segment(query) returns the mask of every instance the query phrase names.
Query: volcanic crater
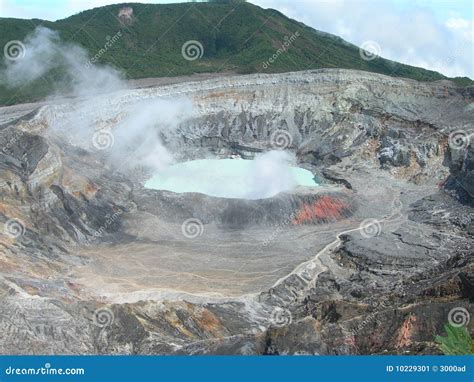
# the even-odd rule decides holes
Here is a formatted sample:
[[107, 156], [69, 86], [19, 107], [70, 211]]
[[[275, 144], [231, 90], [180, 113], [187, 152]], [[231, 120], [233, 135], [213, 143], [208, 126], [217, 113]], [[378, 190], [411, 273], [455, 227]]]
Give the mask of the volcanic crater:
[[[0, 235], [2, 274], [0, 281], [3, 314], [10, 312], [9, 322], [2, 321], [4, 335], [1, 344], [7, 352], [102, 353], [226, 353], [260, 354], [305, 352], [313, 354], [374, 353], [403, 346], [410, 351], [431, 352], [431, 336], [426, 326], [438, 327], [452, 304], [472, 306], [472, 260], [473, 178], [473, 148], [469, 141], [474, 113], [472, 89], [458, 87], [448, 81], [427, 83], [350, 70], [330, 69], [282, 74], [226, 77], [141, 89], [130, 89], [98, 97], [2, 108], [0, 139], [5, 150], [0, 153], [1, 221], [20, 223], [22, 235]], [[298, 186], [269, 197], [252, 199], [219, 197], [193, 192], [180, 193], [143, 187], [152, 174], [147, 166], [130, 166], [137, 153], [136, 139], [115, 151], [125, 138], [119, 127], [141, 110], [135, 106], [160, 100], [167, 102], [184, 98], [188, 100], [176, 111], [175, 128], [160, 128], [170, 121], [157, 119], [150, 128], [177, 162], [211, 158], [243, 158], [251, 161], [272, 150], [288, 152], [296, 158], [295, 165], [310, 171], [320, 183], [316, 187]], [[404, 345], [382, 327], [387, 320], [402, 331], [408, 313], [427, 319]], [[98, 341], [92, 313], [103, 307], [114, 313], [114, 323], [104, 329], [107, 341]], [[79, 128], [82, 117], [98, 133], [113, 140], [105, 150]], [[464, 132], [469, 144], [452, 144], [453, 133]], [[386, 298], [392, 300], [392, 310], [373, 308]], [[370, 325], [360, 324], [370, 313], [377, 316]], [[33, 327], [56, 328], [37, 333]]]

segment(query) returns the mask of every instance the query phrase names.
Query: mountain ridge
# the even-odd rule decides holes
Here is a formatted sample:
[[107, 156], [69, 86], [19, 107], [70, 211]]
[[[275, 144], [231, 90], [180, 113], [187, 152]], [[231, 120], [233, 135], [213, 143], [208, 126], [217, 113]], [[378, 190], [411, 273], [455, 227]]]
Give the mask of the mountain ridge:
[[[197, 73], [216, 73], [230, 71], [243, 74], [258, 73], [276, 73], [328, 68], [353, 69], [424, 81], [449, 79], [460, 85], [472, 85], [472, 80], [465, 78], [451, 79], [437, 72], [402, 64], [379, 57], [362, 58], [360, 48], [334, 35], [316, 30], [273, 9], [264, 9], [246, 2], [214, 3], [151, 4], [129, 3], [116, 4], [90, 9], [54, 22], [37, 19], [22, 19], [0, 18], [0, 43], [3, 47], [11, 40], [21, 41], [39, 25], [57, 31], [64, 42], [77, 44], [86, 50], [95, 63], [109, 65], [119, 69], [129, 79], [182, 76]], [[19, 89], [10, 89], [0, 82], [0, 104], [5, 105], [37, 100], [48, 94], [60, 77], [57, 73], [50, 73], [45, 77]], [[186, 56], [185, 45], [192, 42], [190, 53], [198, 53], [198, 57]]]

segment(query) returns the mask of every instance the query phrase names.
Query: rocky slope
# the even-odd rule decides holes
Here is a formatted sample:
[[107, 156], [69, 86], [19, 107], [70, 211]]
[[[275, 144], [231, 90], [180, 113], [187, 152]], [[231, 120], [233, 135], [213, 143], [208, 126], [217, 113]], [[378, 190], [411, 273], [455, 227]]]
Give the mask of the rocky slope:
[[[340, 68], [361, 70], [423, 81], [446, 79], [444, 75], [437, 72], [392, 61], [379, 57], [380, 48], [376, 42], [366, 42], [364, 47], [371, 52], [364, 51], [339, 37], [311, 28], [272, 9], [264, 9], [245, 1], [236, 2], [194, 2], [170, 4], [116, 4], [90, 9], [62, 20], [52, 21], [33, 19], [0, 18], [0, 45], [13, 55], [21, 53], [24, 48], [15, 49], [20, 41], [28, 46], [28, 36], [40, 25], [58, 33], [63, 41], [82, 47], [87, 53], [86, 70], [94, 63], [110, 65], [122, 71], [127, 78], [140, 79], [152, 77], [173, 77], [201, 73], [273, 73], [322, 68]], [[37, 100], [66, 85], [65, 76], [60, 74], [63, 67], [62, 60], [55, 55], [48, 64], [48, 80], [38, 79], [30, 84], [13, 89], [0, 78], [0, 105], [9, 105]], [[473, 85], [472, 79], [466, 77], [452, 79], [460, 84]]]
[[[124, 91], [102, 97], [2, 109], [0, 133], [0, 223], [1, 270], [0, 345], [1, 353], [146, 354], [156, 353], [281, 354], [361, 354], [391, 352], [437, 353], [433, 340], [451, 316], [452, 309], [473, 312], [473, 150], [470, 137], [474, 113], [472, 88], [459, 88], [449, 82], [426, 83], [349, 70], [322, 70], [274, 75], [251, 75]], [[137, 150], [129, 145], [117, 152], [123, 141], [120, 124], [136, 112], [129, 106], [159, 99], [189, 99], [193, 110], [172, 129], [159, 130], [160, 139], [177, 160], [235, 155], [251, 158], [258, 153], [277, 148], [295, 152], [300, 165], [312, 171], [324, 184], [317, 190], [298, 189], [267, 199], [253, 201], [222, 199], [196, 194], [178, 194], [142, 188], [150, 169], [129, 166]], [[116, 141], [111, 150], [98, 150], [92, 134], [106, 130]], [[184, 223], [190, 219], [198, 222], [186, 236]], [[473, 333], [472, 320], [463, 322]], [[78, 127], [93, 126], [91, 132]]]

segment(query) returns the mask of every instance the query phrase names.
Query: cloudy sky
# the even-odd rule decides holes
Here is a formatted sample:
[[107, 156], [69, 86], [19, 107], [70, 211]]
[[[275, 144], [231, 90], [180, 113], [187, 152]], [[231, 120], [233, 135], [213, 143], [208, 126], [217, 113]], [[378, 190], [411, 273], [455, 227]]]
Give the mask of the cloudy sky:
[[[448, 76], [468, 76], [474, 79], [474, 2], [469, 0], [286, 0], [253, 0], [252, 2], [265, 8], [273, 8], [316, 29], [335, 34], [359, 46], [368, 41], [375, 41], [381, 48], [381, 56], [404, 63], [436, 70]], [[119, 0], [0, 0], [0, 17], [37, 18], [52, 20], [60, 19], [89, 8], [120, 2]], [[154, 1], [142, 0], [141, 3], [170, 3], [178, 1]]]

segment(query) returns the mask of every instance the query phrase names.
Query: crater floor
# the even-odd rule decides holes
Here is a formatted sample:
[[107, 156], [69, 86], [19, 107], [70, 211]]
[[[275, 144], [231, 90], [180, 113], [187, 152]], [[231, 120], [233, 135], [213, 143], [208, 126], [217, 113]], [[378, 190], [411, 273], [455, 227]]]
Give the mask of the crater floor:
[[[333, 226], [316, 229], [310, 226], [292, 227], [281, 233], [278, 228], [224, 229], [210, 225], [206, 225], [201, 236], [193, 239], [182, 238], [179, 226], [166, 228], [166, 232], [161, 232], [160, 225], [154, 224], [150, 227], [154, 240], [150, 241], [137, 242], [80, 250], [79, 254], [91, 260], [86, 265], [75, 270], [71, 276], [73, 280], [94, 294], [104, 297], [113, 302], [128, 302], [146, 298], [150, 299], [171, 298], [181, 293], [212, 297], [232, 297], [261, 292], [271, 287], [278, 280], [288, 274], [301, 263], [309, 260], [328, 243], [334, 240], [334, 234], [355, 225], [355, 222], [344, 222]], [[173, 229], [176, 236], [171, 238]]]
[[[474, 114], [472, 90], [443, 81], [426, 83], [356, 71], [326, 69], [306, 72], [228, 77], [122, 91], [101, 97], [1, 108], [0, 122], [0, 223], [6, 228], [0, 231], [0, 353], [17, 354], [385, 354], [389, 352], [435, 354], [433, 335], [441, 334], [452, 308], [473, 310], [473, 180], [474, 146], [457, 146], [450, 135], [461, 129], [468, 144]], [[238, 156], [249, 160], [272, 149], [282, 136], [300, 166], [317, 174], [318, 187], [301, 187], [266, 198], [248, 200], [208, 196], [200, 193], [183, 194], [144, 188], [148, 170], [127, 166], [134, 151], [121, 139], [130, 133], [128, 121], [143, 114], [151, 121], [148, 127], [177, 161]], [[150, 108], [137, 112], [144, 105], [184, 96], [196, 107], [192, 116], [170, 129], [161, 130]], [[98, 312], [105, 310], [115, 319], [106, 327], [95, 325]], [[114, 136], [108, 148], [97, 146], [96, 132]], [[76, 128], [76, 122], [90, 129]]]
[[[304, 264], [311, 262], [326, 246], [334, 241], [341, 232], [358, 230], [363, 219], [376, 215], [380, 220], [399, 212], [400, 206], [394, 203], [400, 199], [401, 185], [396, 182], [386, 183], [386, 175], [381, 172], [370, 177], [370, 182], [364, 180], [367, 175], [360, 171], [354, 180], [362, 191], [362, 195], [352, 195], [360, 209], [353, 217], [320, 224], [301, 224], [293, 219], [270, 225], [252, 224], [233, 227], [213, 223], [197, 226], [189, 238], [183, 234], [183, 225], [171, 222], [143, 206], [146, 211], [138, 211], [124, 218], [124, 231], [134, 239], [124, 243], [79, 248], [77, 254], [88, 259], [84, 265], [77, 268], [70, 274], [70, 280], [95, 297], [105, 299], [110, 302], [132, 302], [144, 300], [180, 299], [183, 295], [200, 300], [226, 299], [264, 292], [280, 282]], [[413, 193], [408, 195], [410, 200], [422, 195], [419, 188], [413, 187]], [[385, 230], [400, 228], [396, 225], [386, 225]], [[427, 187], [424, 192], [428, 193], [434, 189]], [[209, 203], [215, 203], [212, 197]]]

